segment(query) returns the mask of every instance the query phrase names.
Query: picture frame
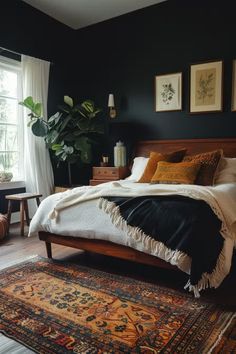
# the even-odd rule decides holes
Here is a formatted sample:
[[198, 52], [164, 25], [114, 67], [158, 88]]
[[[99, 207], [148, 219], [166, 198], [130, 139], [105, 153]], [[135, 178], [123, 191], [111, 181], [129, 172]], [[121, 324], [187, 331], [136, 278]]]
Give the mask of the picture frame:
[[223, 104], [223, 61], [222, 60], [218, 61], [212, 61], [203, 63], [193, 64], [190, 67], [190, 113], [200, 113], [221, 112]]
[[236, 59], [234, 59], [233, 62], [232, 79], [232, 93], [231, 106], [231, 110], [232, 112], [236, 112]]
[[176, 72], [178, 73], [173, 73], [155, 76], [155, 111], [157, 112], [178, 111], [182, 110], [182, 72]]

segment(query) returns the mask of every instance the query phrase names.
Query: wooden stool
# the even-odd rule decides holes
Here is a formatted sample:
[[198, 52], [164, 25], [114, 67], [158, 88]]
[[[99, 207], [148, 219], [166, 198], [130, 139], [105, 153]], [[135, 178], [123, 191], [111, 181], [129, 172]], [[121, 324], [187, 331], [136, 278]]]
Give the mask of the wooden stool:
[[8, 228], [7, 233], [9, 233], [9, 229], [10, 225], [12, 208], [12, 202], [15, 201], [19, 201], [20, 203], [20, 220], [21, 232], [21, 236], [24, 236], [24, 215], [25, 213], [27, 225], [29, 226], [29, 222], [30, 222], [29, 218], [28, 205], [27, 200], [35, 198], [36, 200], [37, 206], [39, 206], [40, 202], [40, 197], [42, 197], [42, 194], [24, 193], [19, 194], [7, 195], [5, 197], [8, 201], [8, 211], [7, 215], [8, 223]]

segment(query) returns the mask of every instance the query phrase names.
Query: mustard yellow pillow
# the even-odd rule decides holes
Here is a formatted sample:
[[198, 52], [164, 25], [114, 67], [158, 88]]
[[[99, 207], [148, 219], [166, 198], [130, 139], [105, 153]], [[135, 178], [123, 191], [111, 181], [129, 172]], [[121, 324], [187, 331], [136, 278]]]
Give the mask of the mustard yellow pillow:
[[208, 152], [190, 156], [186, 156], [183, 160], [183, 161], [190, 162], [200, 163], [201, 167], [199, 173], [197, 177], [196, 184], [207, 186], [208, 184], [209, 186], [213, 185], [215, 173], [220, 160], [223, 155], [223, 150], [219, 149], [221, 150], [217, 150], [210, 152]]
[[138, 181], [138, 183], [150, 183], [153, 176], [155, 172], [157, 167], [157, 163], [160, 161], [166, 161], [177, 162], [182, 161], [183, 158], [186, 152], [186, 149], [183, 149], [176, 151], [166, 154], [164, 154], [156, 152], [150, 152], [149, 160], [147, 165], [142, 176], [141, 177]]
[[157, 168], [154, 175], [151, 180], [151, 183], [155, 184], [156, 183], [179, 184], [194, 184], [195, 181], [198, 173], [201, 166], [199, 163], [189, 162], [171, 163], [162, 161], [158, 163]]

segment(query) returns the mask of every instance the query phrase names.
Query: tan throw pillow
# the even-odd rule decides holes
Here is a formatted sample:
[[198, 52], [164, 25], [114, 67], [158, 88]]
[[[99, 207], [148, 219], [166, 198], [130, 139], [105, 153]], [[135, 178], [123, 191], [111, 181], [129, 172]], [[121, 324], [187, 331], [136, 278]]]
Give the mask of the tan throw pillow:
[[176, 184], [194, 184], [195, 181], [198, 173], [201, 166], [199, 163], [189, 162], [171, 163], [162, 161], [158, 163], [156, 171], [151, 181], [151, 183], [156, 184], [154, 183]]
[[183, 160], [183, 161], [200, 163], [201, 167], [195, 183], [200, 185], [209, 186], [213, 185], [215, 173], [220, 160], [223, 155], [223, 151], [220, 149], [221, 150], [217, 150], [210, 152], [208, 152], [190, 156], [186, 156]]
[[176, 151], [166, 154], [164, 154], [156, 152], [150, 152], [150, 155], [148, 163], [141, 178], [138, 181], [138, 183], [150, 183], [153, 176], [155, 172], [157, 167], [157, 163], [160, 161], [166, 161], [177, 162], [182, 161], [183, 158], [187, 150], [186, 149], [182, 149], [177, 151]]

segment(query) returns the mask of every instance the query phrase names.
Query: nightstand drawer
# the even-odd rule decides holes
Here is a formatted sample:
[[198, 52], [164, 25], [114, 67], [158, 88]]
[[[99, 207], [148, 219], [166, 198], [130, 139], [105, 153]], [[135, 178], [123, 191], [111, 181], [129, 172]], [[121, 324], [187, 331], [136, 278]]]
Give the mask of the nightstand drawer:
[[100, 180], [117, 180], [122, 179], [128, 176], [129, 172], [127, 167], [93, 167], [93, 179]]

